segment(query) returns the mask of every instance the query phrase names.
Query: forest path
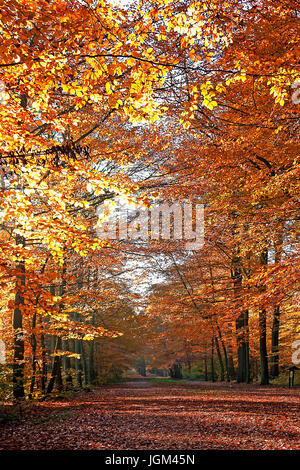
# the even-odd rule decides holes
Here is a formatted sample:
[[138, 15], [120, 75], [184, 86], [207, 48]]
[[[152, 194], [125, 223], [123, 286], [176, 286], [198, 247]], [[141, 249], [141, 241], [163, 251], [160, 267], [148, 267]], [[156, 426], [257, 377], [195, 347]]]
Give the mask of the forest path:
[[299, 407], [300, 401], [300, 390], [275, 387], [261, 387], [253, 385], [229, 385], [224, 383], [182, 382], [175, 383], [155, 381], [141, 378], [95, 389], [91, 392], [79, 394], [75, 398], [37, 403], [26, 411], [18, 424], [0, 424], [0, 449], [58, 450], [63, 449], [103, 449], [122, 450], [145, 449], [151, 450], [170, 449], [186, 450], [207, 449], [300, 449]]

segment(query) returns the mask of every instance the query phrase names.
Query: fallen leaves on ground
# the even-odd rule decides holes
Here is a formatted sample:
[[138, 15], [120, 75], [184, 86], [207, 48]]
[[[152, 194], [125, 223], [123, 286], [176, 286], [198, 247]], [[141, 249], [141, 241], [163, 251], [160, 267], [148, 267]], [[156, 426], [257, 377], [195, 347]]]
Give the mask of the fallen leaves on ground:
[[81, 394], [69, 400], [43, 402], [35, 405], [26, 411], [18, 423], [8, 423], [0, 426], [0, 450], [18, 449], [25, 450], [84, 450], [88, 449], [95, 450], [142, 450], [179, 449], [183, 450], [210, 449], [230, 450], [241, 449], [254, 449], [263, 450], [286, 449], [291, 450], [300, 449], [299, 409], [300, 391], [276, 387], [261, 387], [253, 385], [240, 385], [216, 384], [199, 382], [159, 383], [139, 379], [95, 389], [90, 393]]

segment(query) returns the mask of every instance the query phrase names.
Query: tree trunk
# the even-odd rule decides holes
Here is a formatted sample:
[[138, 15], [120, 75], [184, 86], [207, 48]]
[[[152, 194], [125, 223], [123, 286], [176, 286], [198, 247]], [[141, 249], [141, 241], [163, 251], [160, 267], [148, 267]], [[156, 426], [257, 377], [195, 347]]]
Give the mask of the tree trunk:
[[214, 359], [214, 337], [212, 337], [211, 344], [211, 381], [214, 382], [215, 382], [215, 376]]
[[144, 358], [144, 357], [139, 356], [138, 361], [137, 371], [141, 376], [146, 377], [146, 362]]
[[221, 341], [221, 343], [224, 355], [225, 362], [226, 380], [228, 383], [230, 380], [229, 368], [227, 352], [225, 344], [222, 337], [221, 331], [219, 325], [217, 325], [217, 329], [220, 341]]
[[47, 361], [46, 356], [45, 341], [45, 337], [43, 333], [41, 334], [41, 338], [42, 358], [42, 362], [41, 381], [41, 390], [44, 395], [46, 391], [47, 369]]
[[230, 322], [229, 326], [230, 330], [230, 336], [228, 344], [228, 369], [229, 377], [230, 381], [235, 379], [236, 377], [235, 369], [234, 367], [233, 352], [233, 348], [232, 344], [233, 340], [232, 328], [232, 324]]
[[249, 349], [249, 342], [248, 319], [248, 310], [245, 310], [236, 320], [236, 325], [238, 348], [238, 358], [237, 381], [239, 383], [243, 382], [250, 383], [250, 372]]
[[215, 341], [217, 354], [219, 362], [220, 368], [220, 379], [223, 383], [225, 375], [225, 374], [223, 361], [219, 346], [219, 344], [217, 336], [216, 335], [214, 339]]
[[86, 386], [88, 383], [87, 367], [85, 354], [83, 340], [80, 340], [80, 350], [82, 367], [83, 373], [84, 385]]
[[[95, 379], [94, 362], [94, 340], [90, 340], [89, 343], [88, 352], [89, 350], [88, 359], [88, 373], [87, 371], [88, 377], [88, 384], [93, 384]], [[93, 326], [95, 323], [95, 321], [94, 314], [92, 314], [91, 323]]]
[[181, 365], [180, 363], [176, 361], [171, 367], [170, 370], [170, 376], [173, 378], [178, 379], [182, 379], [182, 372]]
[[[279, 340], [280, 318], [280, 307], [281, 306], [277, 305], [274, 307], [273, 318], [272, 332], [271, 353], [272, 353], [271, 358], [271, 365], [270, 374], [273, 379], [279, 376]], [[275, 255], [275, 264], [280, 263], [281, 259], [282, 252], [283, 246], [283, 231], [279, 229], [277, 233], [277, 237], [274, 243]]]
[[[22, 317], [22, 307], [24, 304], [24, 298], [23, 289], [25, 286], [25, 261], [21, 260], [16, 263], [16, 269], [17, 273], [16, 278], [16, 287], [17, 289], [15, 297], [15, 306], [12, 321], [14, 333], [14, 343], [13, 348], [14, 352], [13, 361], [13, 375], [12, 379], [13, 383], [13, 396], [17, 399], [25, 397], [24, 384], [24, 343]], [[25, 248], [25, 238], [17, 233], [15, 239], [16, 245], [20, 245]], [[28, 100], [26, 94], [22, 93], [20, 104], [23, 109], [26, 109]]]
[[[72, 389], [73, 387], [72, 376], [70, 372], [71, 366], [71, 362], [69, 357], [67, 356], [63, 356], [63, 369], [65, 377], [66, 383], [66, 389]], [[67, 340], [62, 340], [62, 349], [64, 352], [69, 351], [69, 341]]]
[[[214, 336], [213, 339], [215, 341], [216, 345], [217, 353], [219, 361], [220, 367], [221, 377], [221, 381], [224, 381], [224, 366], [221, 353], [220, 351], [219, 344], [217, 336]], [[211, 283], [213, 294], [213, 300], [215, 303], [216, 298], [215, 297], [215, 287], [212, 267], [210, 262], [209, 261], [209, 266]], [[215, 317], [215, 322], [220, 339], [222, 341], [220, 329], [218, 325], [217, 319]], [[223, 345], [223, 349], [225, 349], [224, 346], [224, 342]], [[227, 362], [226, 364], [226, 370], [227, 368]]]
[[[32, 395], [34, 391], [35, 381], [36, 381], [37, 361], [36, 357], [37, 341], [35, 332], [37, 321], [37, 314], [35, 309], [33, 316], [32, 323], [31, 348], [32, 346], [32, 376], [31, 380], [29, 397], [32, 398]], [[45, 270], [48, 259], [48, 257], [47, 257], [41, 271], [41, 274], [43, 274]], [[35, 302], [35, 306], [37, 307], [40, 296], [40, 294], [37, 294]], [[41, 287], [40, 285], [39, 288]]]
[[[32, 357], [32, 375], [31, 379], [30, 388], [29, 398], [33, 398], [32, 397], [34, 390], [36, 375], [37, 362], [36, 359], [36, 349], [37, 345], [36, 336], [34, 332], [33, 332], [31, 337]], [[35, 311], [33, 318], [32, 326], [33, 330], [34, 331], [34, 330], [36, 326], [36, 313]]]
[[208, 371], [207, 360], [207, 356], [206, 343], [205, 345], [205, 349], [204, 360], [205, 376], [205, 381], [208, 381]]
[[[81, 356], [78, 360], [78, 358], [75, 358], [75, 367], [77, 380], [77, 384], [79, 388], [82, 388], [82, 367]], [[76, 340], [78, 339], [74, 340], [74, 351], [76, 354], [81, 355], [80, 344], [80, 340]]]
[[[46, 393], [49, 394], [52, 392], [54, 387], [55, 381], [57, 381], [58, 390], [61, 391], [63, 388], [62, 376], [61, 371], [61, 363], [62, 365], [61, 357], [57, 355], [58, 356], [55, 355], [53, 360], [52, 367], [51, 376], [48, 384]], [[51, 337], [51, 342], [50, 349], [53, 350], [54, 354], [58, 352], [60, 350], [62, 350], [62, 341], [60, 337], [56, 337], [56, 340], [54, 348], [53, 346], [54, 336]], [[50, 291], [52, 295], [55, 295], [56, 291], [55, 287], [56, 286], [52, 285], [50, 287]]]
[[[260, 353], [261, 375], [261, 385], [269, 385], [268, 357], [267, 352], [267, 346], [266, 323], [266, 312], [265, 308], [261, 308], [259, 312], [259, 322], [260, 344]], [[268, 265], [268, 251], [264, 250], [261, 254], [261, 265]], [[263, 285], [262, 290], [266, 289]]]
[[[244, 382], [249, 383], [250, 379], [249, 348], [248, 316], [248, 310], [243, 310], [236, 319], [236, 328], [237, 350], [238, 357], [237, 376], [237, 382], [239, 383]], [[235, 298], [241, 302], [242, 292], [242, 276], [241, 269], [239, 265], [239, 258], [237, 257], [233, 263], [232, 280], [233, 278], [234, 292]]]
[[[60, 361], [60, 369], [58, 375], [58, 379], [62, 381], [62, 373], [61, 368], [63, 368], [65, 374], [66, 384], [66, 389], [73, 389], [72, 377], [70, 373], [71, 365], [70, 358], [64, 355], [62, 361]], [[61, 275], [61, 281], [59, 289], [59, 294], [61, 299], [65, 293], [66, 289], [66, 265], [65, 246], [64, 248], [64, 254], [63, 265]], [[68, 351], [68, 340], [61, 340], [61, 347], [63, 352]], [[62, 301], [59, 306], [61, 313], [64, 309], [64, 304]]]
[[[46, 393], [48, 394], [52, 393], [54, 386], [56, 380], [58, 385], [58, 390], [61, 391], [62, 389], [61, 367], [61, 357], [59, 356], [55, 356], [54, 358], [52, 370]], [[57, 337], [54, 353], [58, 352], [61, 348], [61, 338]]]
[[261, 385], [267, 385], [269, 384], [268, 361], [267, 351], [266, 334], [266, 311], [267, 310], [263, 309], [259, 312], [259, 321], [260, 343], [260, 353], [261, 375]]
[[88, 384], [93, 384], [95, 378], [94, 365], [94, 340], [90, 340], [92, 341], [89, 341], [89, 350], [88, 369]]
[[[13, 394], [16, 399], [25, 397], [24, 386], [24, 343], [22, 317], [22, 308], [24, 305], [24, 300], [23, 289], [25, 286], [25, 261], [18, 261], [16, 267], [17, 274], [16, 277], [16, 283], [17, 291], [15, 297], [15, 306], [13, 314], [13, 321], [12, 319], [14, 334], [14, 346], [13, 369]], [[25, 246], [25, 238], [17, 234], [16, 239], [16, 245]]]
[[272, 341], [271, 350], [272, 354], [271, 359], [271, 365], [270, 374], [272, 378], [275, 378], [279, 376], [279, 337], [280, 315], [280, 307], [275, 305], [273, 317], [272, 334]]

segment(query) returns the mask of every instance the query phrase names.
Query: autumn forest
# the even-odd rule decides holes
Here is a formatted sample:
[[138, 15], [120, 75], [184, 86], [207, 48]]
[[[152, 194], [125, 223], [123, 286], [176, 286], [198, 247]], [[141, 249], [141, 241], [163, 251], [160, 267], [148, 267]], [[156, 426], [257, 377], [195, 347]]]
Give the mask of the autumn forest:
[[[299, 260], [299, 115], [300, 93], [299, 44], [299, 3], [295, 0], [152, 0], [120, 1], [96, 0], [0, 0], [0, 445], [0, 450], [15, 449], [138, 449], [299, 449], [300, 430], [297, 424], [300, 396]], [[50, 435], [49, 421], [57, 431]]]

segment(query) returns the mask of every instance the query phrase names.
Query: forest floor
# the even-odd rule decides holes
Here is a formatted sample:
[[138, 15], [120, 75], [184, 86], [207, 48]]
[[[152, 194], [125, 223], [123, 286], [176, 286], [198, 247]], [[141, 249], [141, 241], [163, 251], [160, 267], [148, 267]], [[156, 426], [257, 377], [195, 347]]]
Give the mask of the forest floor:
[[221, 450], [252, 449], [256, 450], [285, 449], [291, 450], [300, 449], [300, 435], [299, 418], [300, 390], [274, 386], [264, 387], [249, 385], [181, 381], [177, 383], [140, 378], [121, 383], [95, 389], [88, 393], [81, 393], [72, 398], [40, 402], [26, 409], [16, 423], [0, 424], [0, 450], [68, 450], [72, 449], [113, 450], [167, 450], [176, 449], [180, 450], [217, 449]]

